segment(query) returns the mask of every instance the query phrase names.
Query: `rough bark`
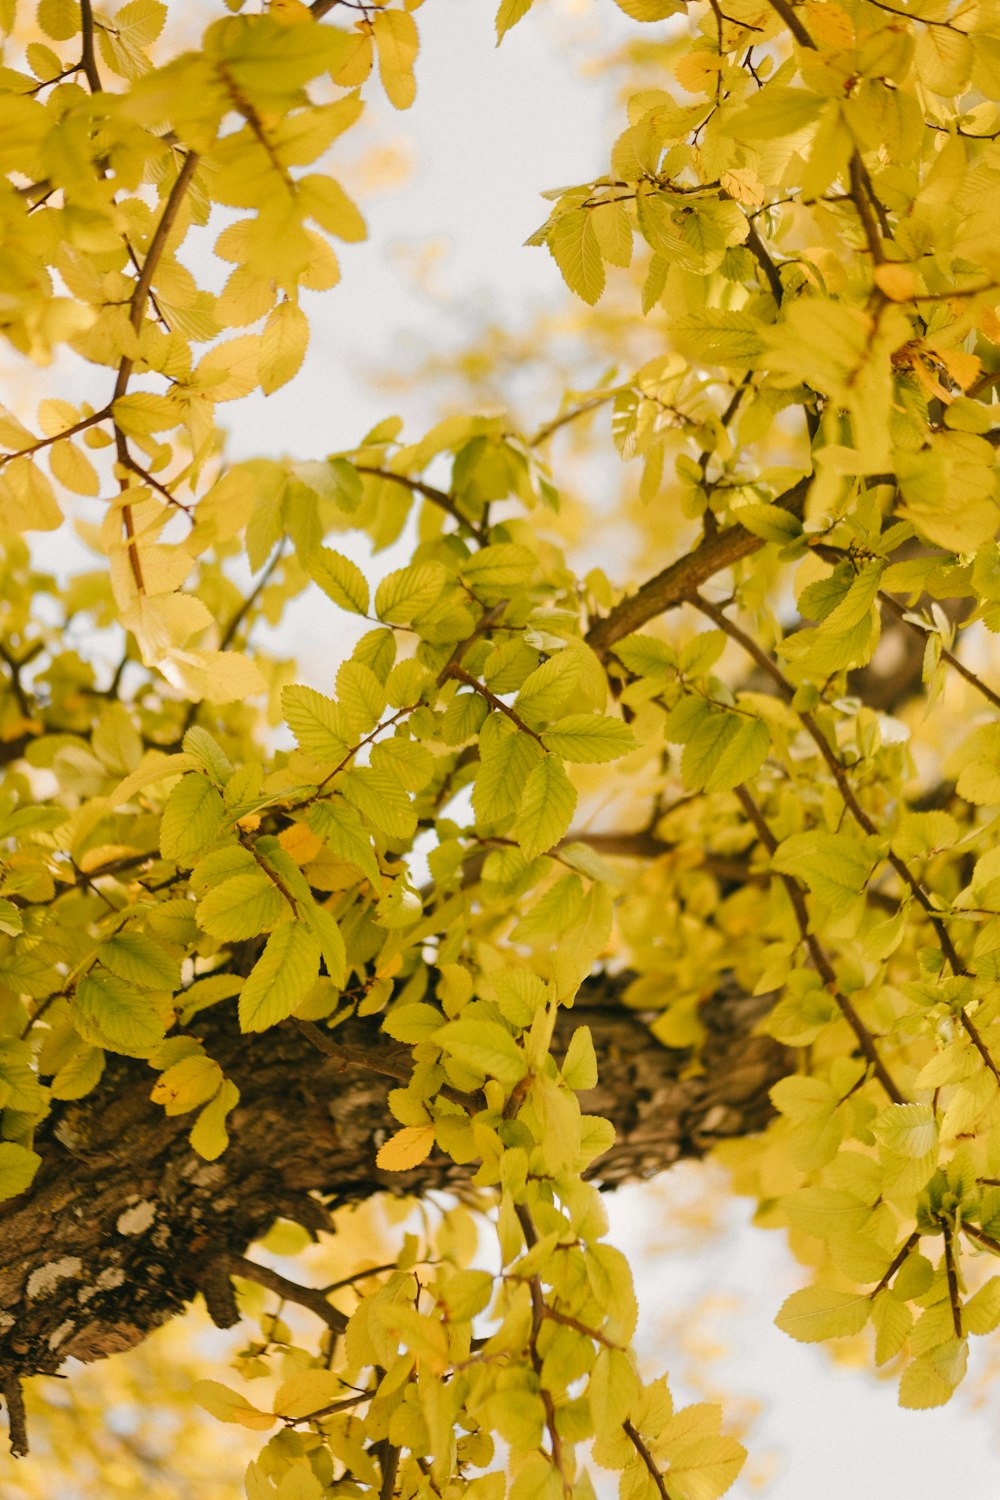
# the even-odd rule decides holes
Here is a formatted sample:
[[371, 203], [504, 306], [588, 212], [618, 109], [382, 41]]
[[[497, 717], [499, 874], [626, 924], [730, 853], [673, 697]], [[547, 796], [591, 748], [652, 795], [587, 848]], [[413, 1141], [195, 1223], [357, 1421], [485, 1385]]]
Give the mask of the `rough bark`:
[[[30, 1192], [0, 1206], [0, 1386], [29, 1374], [55, 1372], [68, 1355], [88, 1362], [130, 1347], [177, 1312], [200, 1289], [218, 1322], [233, 1321], [227, 1268], [280, 1214], [317, 1229], [327, 1222], [325, 1205], [361, 1199], [381, 1191], [416, 1193], [457, 1184], [467, 1171], [437, 1154], [409, 1174], [382, 1173], [374, 1161], [379, 1142], [396, 1126], [385, 1105], [392, 1078], [408, 1054], [380, 1039], [376, 1021], [355, 1022], [335, 1032], [339, 1045], [368, 1064], [323, 1056], [291, 1023], [259, 1036], [240, 1036], [229, 1013], [220, 1007], [199, 1019], [207, 1048], [241, 1089], [241, 1102], [230, 1119], [231, 1145], [214, 1164], [197, 1157], [186, 1140], [193, 1116], [168, 1117], [149, 1097], [153, 1074], [142, 1061], [112, 1058], [97, 1092], [82, 1103], [57, 1105], [39, 1134], [43, 1165]], [[769, 1117], [768, 1088], [790, 1065], [785, 1050], [750, 1031], [768, 1002], [725, 988], [703, 1006], [709, 1036], [696, 1071], [689, 1053], [659, 1047], [640, 1016], [616, 1001], [624, 982], [605, 976], [586, 985], [574, 1010], [565, 1013], [557, 1051], [584, 1019], [593, 1031], [601, 1084], [581, 1101], [585, 1110], [610, 1117], [619, 1133], [615, 1146], [594, 1165], [593, 1175], [607, 1187], [657, 1173], [681, 1157], [701, 1156], [716, 1140], [758, 1131]]]

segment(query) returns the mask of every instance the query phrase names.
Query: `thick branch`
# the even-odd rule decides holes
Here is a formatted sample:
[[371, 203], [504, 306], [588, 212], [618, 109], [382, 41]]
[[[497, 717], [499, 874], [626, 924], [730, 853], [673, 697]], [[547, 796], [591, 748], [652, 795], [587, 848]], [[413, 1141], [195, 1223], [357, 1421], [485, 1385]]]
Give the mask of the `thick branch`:
[[[255, 1036], [240, 1036], [230, 1011], [220, 1006], [197, 1017], [205, 1047], [240, 1088], [242, 1100], [230, 1117], [231, 1146], [215, 1163], [196, 1156], [187, 1139], [194, 1115], [168, 1117], [149, 1097], [154, 1073], [143, 1061], [111, 1057], [98, 1090], [84, 1101], [57, 1104], [37, 1136], [44, 1163], [30, 1192], [0, 1206], [0, 1367], [9, 1378], [55, 1372], [68, 1354], [88, 1362], [135, 1345], [203, 1289], [225, 1313], [225, 1276], [241, 1271], [244, 1250], [281, 1214], [316, 1229], [327, 1222], [322, 1200], [332, 1204], [360, 1200], [380, 1191], [415, 1194], [459, 1184], [470, 1171], [436, 1153], [411, 1173], [385, 1173], [374, 1162], [379, 1142], [396, 1127], [385, 1100], [395, 1078], [382, 1076], [377, 1018], [337, 1027], [341, 1056], [321, 1055], [294, 1025]], [[698, 1076], [687, 1076], [691, 1054], [657, 1046], [642, 1018], [619, 1003], [628, 976], [592, 980], [563, 1018], [556, 1051], [565, 1048], [576, 1025], [591, 1027], [600, 1064], [600, 1084], [581, 1100], [586, 1111], [611, 1117], [619, 1135], [614, 1147], [593, 1167], [596, 1178], [608, 1185], [651, 1176], [681, 1157], [701, 1156], [717, 1140], [761, 1130], [769, 1115], [768, 1089], [791, 1065], [784, 1048], [750, 1031], [770, 1001], [724, 988], [702, 1007], [708, 1035]]]

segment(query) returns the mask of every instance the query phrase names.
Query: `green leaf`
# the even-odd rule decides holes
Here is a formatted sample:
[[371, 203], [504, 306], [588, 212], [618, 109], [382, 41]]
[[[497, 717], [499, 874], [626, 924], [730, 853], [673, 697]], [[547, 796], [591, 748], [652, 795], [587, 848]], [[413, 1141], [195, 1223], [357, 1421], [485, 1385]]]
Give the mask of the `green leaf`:
[[181, 983], [181, 972], [178, 960], [153, 939], [144, 933], [133, 931], [122, 931], [98, 946], [98, 957], [108, 970], [129, 983], [141, 989], [177, 991]]
[[339, 798], [331, 798], [319, 803], [312, 809], [309, 818], [309, 827], [320, 836], [338, 858], [357, 867], [379, 893], [382, 888], [382, 876], [369, 833], [363, 824], [357, 811]]
[[345, 758], [352, 738], [352, 730], [338, 704], [308, 686], [295, 684], [284, 687], [281, 694], [282, 712], [301, 749], [321, 763], [338, 762]]
[[975, 1335], [983, 1335], [994, 1331], [1000, 1324], [1000, 1277], [994, 1276], [985, 1282], [964, 1306], [963, 1315], [965, 1326], [969, 1332]]
[[869, 880], [876, 856], [873, 839], [854, 839], [850, 834], [834, 834], [817, 830], [809, 833], [792, 835], [781, 843], [772, 857], [772, 869], [800, 878], [819, 900], [834, 913], [843, 913], [862, 894]]
[[413, 804], [397, 778], [389, 772], [369, 767], [354, 768], [342, 774], [337, 785], [344, 798], [368, 818], [374, 826], [392, 839], [409, 840], [416, 830], [417, 816]]
[[461, 565], [461, 575], [475, 592], [487, 602], [493, 602], [490, 596], [525, 585], [538, 569], [538, 558], [529, 548], [511, 543], [498, 543], [481, 548]]
[[527, 1059], [510, 1034], [498, 1023], [484, 1019], [463, 1017], [440, 1028], [435, 1039], [444, 1051], [473, 1072], [485, 1078], [494, 1078], [509, 1088], [515, 1085], [528, 1071]]
[[378, 585], [375, 597], [375, 609], [377, 616], [388, 624], [410, 624], [438, 601], [447, 580], [447, 573], [441, 564], [433, 562], [420, 562], [390, 573]]
[[799, 1342], [817, 1342], [832, 1338], [852, 1335], [860, 1331], [867, 1321], [871, 1307], [869, 1298], [865, 1295], [818, 1286], [810, 1286], [794, 1293], [785, 1300], [775, 1320], [777, 1327]]
[[530, 860], [547, 851], [562, 838], [569, 826], [577, 801], [576, 790], [569, 778], [561, 761], [551, 754], [541, 759], [527, 777], [519, 810], [515, 818], [514, 831], [526, 859]]
[[927, 1409], [946, 1404], [964, 1377], [967, 1365], [967, 1345], [965, 1341], [953, 1338], [917, 1358], [902, 1373], [899, 1389], [899, 1404], [906, 1409]]
[[729, 737], [704, 777], [704, 789], [709, 792], [726, 791], [754, 777], [770, 751], [770, 732], [762, 719], [744, 717], [739, 719], [736, 732]]
[[134, 1057], [145, 1057], [162, 1042], [165, 1030], [164, 1019], [147, 997], [117, 976], [96, 966], [77, 986], [75, 1013], [79, 1033], [93, 1045]]
[[538, 763], [543, 753], [537, 742], [530, 736], [521, 732], [505, 717], [496, 712], [483, 722], [479, 743], [480, 764], [472, 794], [472, 801], [477, 820], [481, 824], [493, 824], [515, 813], [530, 772]]
[[18, 1196], [29, 1188], [43, 1159], [34, 1151], [14, 1142], [4, 1141], [0, 1143], [0, 1200], [6, 1200]]
[[928, 1104], [892, 1104], [885, 1108], [872, 1123], [871, 1129], [877, 1140], [897, 1154], [917, 1160], [921, 1159], [936, 1148], [938, 1139], [938, 1125], [933, 1108]]
[[261, 868], [236, 875], [211, 888], [198, 905], [197, 920], [201, 929], [224, 942], [247, 940], [269, 931], [291, 915], [289, 906], [275, 884]]
[[262, 954], [244, 984], [239, 1000], [239, 1020], [242, 1032], [262, 1031], [288, 1017], [308, 995], [319, 974], [320, 946], [310, 930], [302, 924], [288, 923], [271, 934]]
[[187, 867], [218, 838], [226, 821], [226, 812], [221, 796], [205, 775], [191, 772], [182, 777], [169, 795], [160, 826], [160, 850], [164, 858]]
[[345, 609], [361, 615], [367, 615], [369, 608], [369, 586], [361, 570], [351, 559], [332, 549], [321, 547], [309, 555], [307, 563], [308, 573], [331, 599]]
[[313, 901], [302, 901], [300, 910], [302, 919], [319, 945], [327, 972], [334, 985], [341, 986], [345, 983], [347, 972], [347, 955], [343, 936], [333, 915], [324, 907]]
[[602, 715], [576, 713], [566, 716], [551, 724], [541, 735], [544, 744], [564, 760], [574, 763], [602, 763], [616, 759], [636, 748], [636, 740], [630, 728], [622, 720]]

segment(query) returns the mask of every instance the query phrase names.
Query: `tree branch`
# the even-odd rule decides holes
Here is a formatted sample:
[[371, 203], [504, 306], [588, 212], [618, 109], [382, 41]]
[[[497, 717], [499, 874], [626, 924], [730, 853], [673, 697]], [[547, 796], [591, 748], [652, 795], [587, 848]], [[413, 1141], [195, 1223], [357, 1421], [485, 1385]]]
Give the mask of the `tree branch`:
[[[712, 577], [750, 556], [765, 545], [765, 541], [737, 523], [701, 542], [693, 551], [668, 566], [613, 608], [609, 615], [592, 626], [587, 636], [587, 642], [601, 660], [605, 660], [616, 642], [638, 629], [650, 619], [690, 601], [694, 592]], [[802, 514], [812, 476], [806, 476], [775, 500], [774, 505], [795, 515]]]
[[[398, 1128], [386, 1100], [399, 1078], [379, 1076], [380, 1056], [389, 1051], [376, 1018], [348, 1020], [336, 1029], [338, 1056], [320, 1055], [295, 1027], [279, 1027], [262, 1036], [240, 1035], [231, 1009], [220, 1005], [198, 1014], [198, 1036], [242, 1094], [229, 1122], [230, 1146], [216, 1162], [206, 1162], [192, 1150], [188, 1138], [193, 1116], [169, 1116], [149, 1099], [153, 1074], [144, 1061], [110, 1055], [97, 1091], [83, 1101], [55, 1102], [35, 1141], [44, 1162], [29, 1192], [0, 1205], [0, 1366], [10, 1378], [56, 1371], [68, 1355], [90, 1362], [132, 1346], [179, 1311], [208, 1281], [232, 1274], [251, 1277], [311, 1307], [331, 1325], [338, 1316], [321, 1289], [279, 1285], [274, 1272], [242, 1258], [278, 1215], [314, 1227], [330, 1206], [389, 1192], [402, 1195], [456, 1187], [473, 1171], [435, 1152], [421, 1166], [404, 1173], [384, 1172], [375, 1160], [380, 1139]], [[642, 1016], [623, 1006], [620, 998], [632, 974], [588, 980], [573, 1010], [561, 1013], [555, 1045], [562, 1052], [581, 1023], [591, 1027], [601, 1081], [580, 1099], [584, 1110], [611, 1118], [617, 1141], [592, 1169], [604, 1186], [650, 1177], [681, 1158], [702, 1156], [715, 1142], [761, 1130], [771, 1114], [768, 1090], [791, 1067], [791, 1053], [754, 1029], [772, 997], [751, 997], [726, 984], [700, 1008], [707, 1035], [694, 1073], [691, 1050], [670, 1050], [654, 1042]]]

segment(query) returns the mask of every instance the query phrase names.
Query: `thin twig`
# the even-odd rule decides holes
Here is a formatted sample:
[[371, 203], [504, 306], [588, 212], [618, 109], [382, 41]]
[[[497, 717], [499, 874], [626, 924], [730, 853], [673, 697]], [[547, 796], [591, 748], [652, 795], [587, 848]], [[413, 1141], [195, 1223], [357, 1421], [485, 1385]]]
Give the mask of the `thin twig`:
[[423, 481], [375, 465], [353, 464], [357, 472], [398, 484], [420, 495], [447, 513], [461, 525], [467, 527], [480, 542], [485, 544], [487, 535], [485, 529], [462, 514], [458, 509], [454, 498], [446, 492]]
[[[816, 968], [856, 1037], [860, 1050], [871, 1066], [874, 1075], [894, 1104], [905, 1100], [879, 1056], [872, 1036], [862, 1021], [851, 1001], [841, 989], [831, 962], [812, 931], [802, 888], [794, 877], [777, 871], [791, 902], [801, 934]], [[747, 787], [740, 785], [733, 790], [767, 852], [773, 856], [777, 848], [777, 841]]]
[[547, 753], [547, 749], [540, 735], [528, 726], [515, 710], [508, 705], [475, 677], [457, 663], [449, 663], [446, 669], [446, 676], [463, 682], [470, 686], [494, 709], [502, 713], [522, 732], [534, 739]]
[[654, 1483], [662, 1500], [672, 1500], [666, 1484], [665, 1480], [640, 1434], [628, 1418], [622, 1424], [623, 1429], [641, 1459]]
[[346, 1315], [329, 1303], [321, 1290], [300, 1285], [268, 1267], [259, 1264], [239, 1255], [226, 1252], [219, 1257], [217, 1263], [220, 1268], [253, 1282], [289, 1301], [304, 1307], [315, 1314], [335, 1333], [342, 1334], [346, 1328], [348, 1320]]

